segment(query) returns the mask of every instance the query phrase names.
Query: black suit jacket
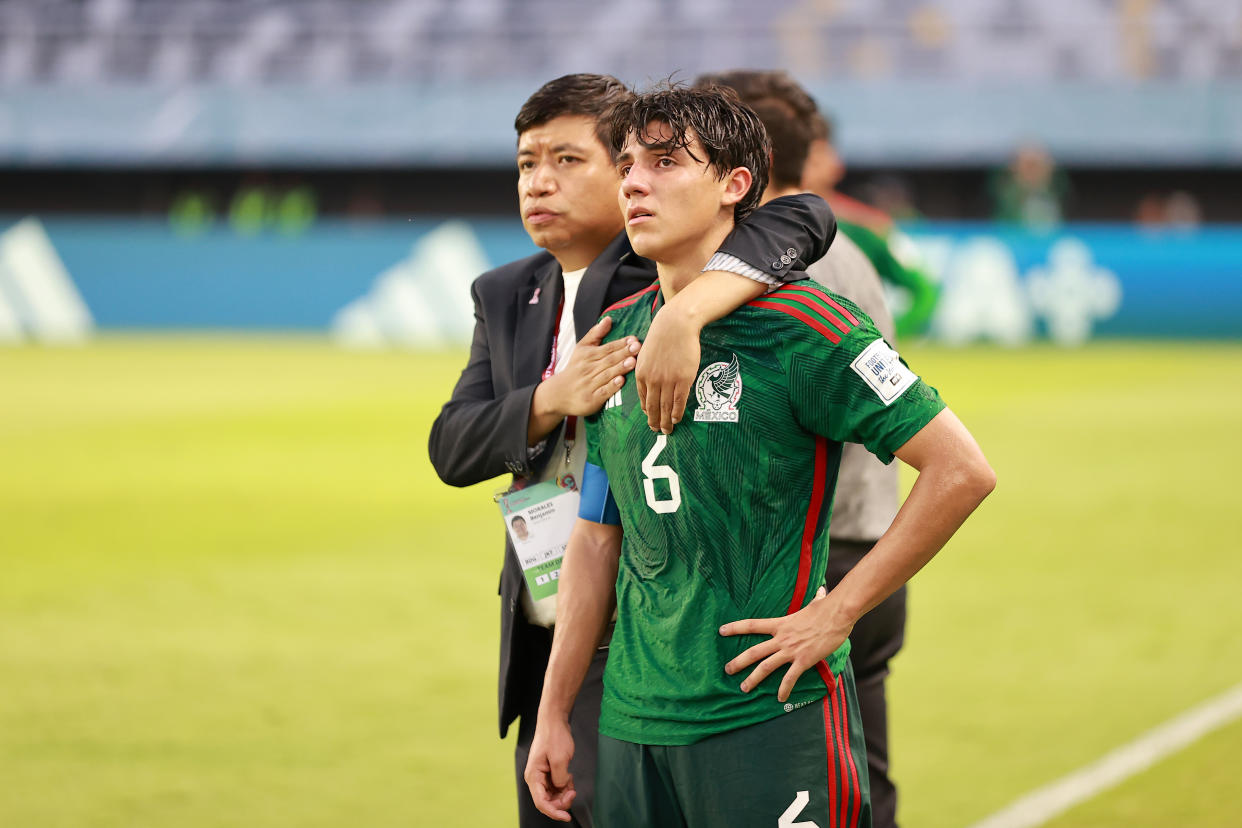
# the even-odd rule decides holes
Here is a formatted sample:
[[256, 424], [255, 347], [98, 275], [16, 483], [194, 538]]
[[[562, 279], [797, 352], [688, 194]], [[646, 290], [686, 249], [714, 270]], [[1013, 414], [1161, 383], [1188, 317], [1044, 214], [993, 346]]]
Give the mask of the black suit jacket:
[[[432, 426], [429, 442], [430, 460], [443, 482], [465, 487], [505, 473], [528, 478], [539, 474], [552, 451], [530, 457], [526, 439], [532, 396], [550, 359], [556, 314], [563, 292], [560, 266], [549, 253], [543, 252], [484, 273], [471, 286], [476, 321], [469, 360], [450, 398]], [[826, 252], [837, 230], [827, 203], [813, 194], [777, 198], [735, 228], [720, 249], [778, 278], [803, 269]], [[499, 591], [502, 600], [499, 705], [501, 737], [519, 713], [536, 705], [547, 661], [546, 636], [521, 619], [518, 604], [524, 583], [515, 552], [507, 538]], [[633, 253], [623, 232], [592, 262], [582, 280], [573, 309], [575, 330], [584, 335], [607, 306], [651, 284], [656, 278], [655, 265]]]

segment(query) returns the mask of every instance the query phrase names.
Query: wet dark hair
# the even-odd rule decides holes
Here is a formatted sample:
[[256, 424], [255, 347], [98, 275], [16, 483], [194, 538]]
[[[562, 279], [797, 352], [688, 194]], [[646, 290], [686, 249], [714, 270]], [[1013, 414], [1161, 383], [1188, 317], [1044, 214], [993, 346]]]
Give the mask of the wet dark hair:
[[703, 74], [694, 82], [698, 88], [726, 87], [734, 90], [743, 103], [755, 111], [769, 134], [773, 152], [771, 178], [774, 185], [782, 189], [800, 186], [809, 146], [815, 135], [814, 119], [818, 116], [817, 105], [808, 92], [784, 71], [734, 70], [726, 72]]
[[[706, 156], [706, 163], [715, 169], [718, 179], [723, 179], [736, 167], [747, 167], [752, 175], [752, 186], [735, 206], [733, 219], [740, 222], [758, 206], [767, 183], [770, 163], [771, 145], [763, 123], [753, 111], [743, 104], [731, 89], [720, 87], [700, 89], [665, 83], [615, 107], [608, 117], [609, 139], [606, 143], [616, 160], [632, 133], [644, 147], [666, 150], [686, 149], [696, 161], [704, 161], [690, 152], [690, 143], [696, 137]], [[654, 121], [668, 126], [673, 135], [666, 141], [653, 141], [646, 129]]]
[[579, 73], [561, 76], [545, 84], [526, 100], [515, 119], [514, 126], [519, 138], [524, 132], [562, 116], [587, 116], [597, 120], [596, 136], [604, 147], [608, 147], [608, 132], [604, 117], [615, 105], [634, 99], [634, 93], [619, 80], [609, 75]]

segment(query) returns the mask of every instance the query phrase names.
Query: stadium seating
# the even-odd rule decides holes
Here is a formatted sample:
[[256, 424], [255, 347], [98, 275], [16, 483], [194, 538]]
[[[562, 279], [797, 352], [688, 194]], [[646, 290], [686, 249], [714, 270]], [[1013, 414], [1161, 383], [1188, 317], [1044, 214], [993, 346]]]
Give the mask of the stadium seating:
[[1119, 3], [1112, 0], [818, 0], [632, 0], [622, 3], [583, 3], [572, 0], [308, 0], [9, 0], [0, 3], [0, 83], [252, 83], [471, 80], [547, 77], [589, 65], [638, 82], [674, 63], [688, 74], [722, 65], [769, 65], [782, 53], [802, 75], [840, 79], [947, 80], [981, 78], [1047, 81], [1242, 79], [1242, 6], [1217, 0], [1155, 0], [1149, 3]]

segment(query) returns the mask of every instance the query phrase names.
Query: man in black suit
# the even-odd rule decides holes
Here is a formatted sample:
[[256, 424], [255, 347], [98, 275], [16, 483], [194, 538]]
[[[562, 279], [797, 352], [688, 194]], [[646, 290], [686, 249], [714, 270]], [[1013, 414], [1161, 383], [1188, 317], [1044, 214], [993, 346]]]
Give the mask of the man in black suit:
[[[444, 482], [463, 487], [509, 472], [517, 489], [530, 482], [580, 476], [586, 449], [577, 437], [577, 418], [599, 409], [636, 365], [640, 344], [632, 340], [600, 345], [611, 322], [594, 323], [604, 308], [654, 282], [655, 265], [631, 253], [618, 200], [620, 182], [598, 123], [608, 108], [632, 95], [616, 78], [594, 75], [569, 75], [547, 83], [526, 102], [516, 118], [519, 200], [525, 229], [543, 252], [482, 274], [472, 285], [476, 324], [468, 364], [431, 430], [429, 449], [433, 465]], [[812, 195], [777, 200], [733, 231], [703, 276], [664, 308], [641, 350], [644, 365], [658, 367], [640, 384], [653, 428], [671, 429], [699, 366], [698, 330], [824, 254], [836, 230], [826, 203]], [[556, 598], [533, 600], [510, 538], [507, 542], [501, 577], [500, 734], [521, 717], [514, 763], [522, 827], [557, 825], [536, 810], [523, 777], [552, 638]], [[578, 750], [571, 765], [579, 794], [571, 812], [577, 825], [589, 826], [602, 676], [606, 650], [597, 653], [570, 719]]]

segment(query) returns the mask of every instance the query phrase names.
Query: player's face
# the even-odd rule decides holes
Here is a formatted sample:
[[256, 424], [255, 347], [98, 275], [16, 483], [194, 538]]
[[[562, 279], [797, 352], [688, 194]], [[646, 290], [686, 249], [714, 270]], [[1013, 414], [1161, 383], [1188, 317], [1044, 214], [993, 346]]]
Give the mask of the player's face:
[[844, 176], [844, 164], [833, 146], [826, 139], [814, 139], [808, 147], [808, 153], [803, 172], [802, 186], [806, 189], [815, 192], [828, 192], [833, 191]]
[[[617, 160], [617, 168], [622, 178], [619, 199], [627, 233], [633, 248], [638, 254], [660, 262], [673, 262], [696, 251], [705, 234], [721, 221], [731, 221], [733, 208], [727, 196], [728, 179], [721, 180], [714, 169], [707, 164], [706, 155], [697, 138], [692, 136], [689, 146], [671, 150], [658, 147], [645, 147], [632, 133]], [[660, 122], [653, 122], [647, 126], [647, 138], [656, 142], [668, 140], [672, 134], [668, 126]]]
[[566, 270], [574, 270], [588, 265], [621, 230], [622, 222], [616, 206], [617, 176], [608, 152], [597, 137], [595, 120], [587, 116], [567, 115], [558, 117], [524, 132], [519, 136], [517, 157], [519, 203], [524, 227], [535, 244], [551, 252]]

